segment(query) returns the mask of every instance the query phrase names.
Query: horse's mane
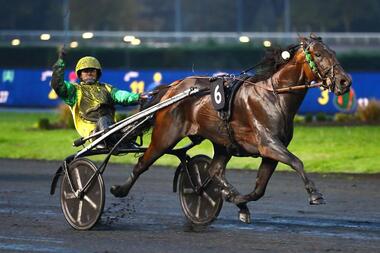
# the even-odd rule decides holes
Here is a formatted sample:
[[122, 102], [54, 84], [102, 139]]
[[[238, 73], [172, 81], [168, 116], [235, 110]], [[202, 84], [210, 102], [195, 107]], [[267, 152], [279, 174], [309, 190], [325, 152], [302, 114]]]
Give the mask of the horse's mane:
[[[295, 54], [299, 46], [298, 44], [296, 45], [291, 45], [286, 48], [281, 48], [279, 47], [275, 48], [267, 49], [265, 55], [255, 67], [251, 68], [255, 70], [255, 74], [250, 80], [250, 81], [255, 82], [257, 82], [265, 80], [269, 78], [291, 59]], [[281, 55], [283, 51], [288, 51], [290, 54], [290, 58], [287, 60], [283, 59]]]

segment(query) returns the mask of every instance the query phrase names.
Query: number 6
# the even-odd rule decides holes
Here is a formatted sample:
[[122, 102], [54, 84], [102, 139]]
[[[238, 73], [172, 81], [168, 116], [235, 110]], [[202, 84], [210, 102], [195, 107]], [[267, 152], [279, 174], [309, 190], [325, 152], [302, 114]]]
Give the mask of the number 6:
[[219, 85], [217, 85], [214, 90], [214, 98], [216, 103], [219, 104], [222, 102], [222, 96], [220, 92], [219, 91]]

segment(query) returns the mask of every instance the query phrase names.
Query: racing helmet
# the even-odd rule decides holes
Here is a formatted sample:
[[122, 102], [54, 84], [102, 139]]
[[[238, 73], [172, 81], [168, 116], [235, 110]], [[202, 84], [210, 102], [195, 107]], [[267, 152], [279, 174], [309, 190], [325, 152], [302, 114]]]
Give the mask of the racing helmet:
[[90, 56], [87, 56], [83, 57], [78, 61], [76, 65], [75, 72], [77, 75], [79, 79], [80, 75], [80, 71], [84, 69], [91, 68], [96, 69], [98, 73], [98, 74], [97, 78], [99, 79], [102, 73], [102, 71], [101, 66], [99, 62], [95, 57]]

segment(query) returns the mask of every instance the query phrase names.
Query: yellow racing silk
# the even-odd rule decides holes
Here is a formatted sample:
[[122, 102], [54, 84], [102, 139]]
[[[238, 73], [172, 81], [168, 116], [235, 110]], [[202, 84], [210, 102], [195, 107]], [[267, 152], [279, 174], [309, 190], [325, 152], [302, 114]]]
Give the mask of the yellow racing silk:
[[76, 91], [76, 96], [77, 100], [75, 104], [71, 108], [76, 129], [81, 136], [88, 136], [95, 130], [96, 126], [97, 119], [101, 116], [108, 114], [114, 118], [115, 113], [114, 104], [111, 96], [112, 86], [108, 84], [103, 84], [98, 82], [90, 85], [82, 84], [74, 84]]
[[64, 81], [64, 63], [62, 59], [59, 59], [53, 67], [53, 75], [52, 77], [51, 86], [57, 94], [66, 104], [70, 106], [72, 113], [76, 130], [83, 137], [89, 136], [95, 129], [97, 120], [102, 116], [106, 115], [115, 116], [114, 104], [127, 105], [135, 103], [139, 100], [140, 95], [123, 90], [119, 90], [113, 87], [109, 84], [97, 82], [92, 84], [86, 84], [82, 82], [80, 84]]

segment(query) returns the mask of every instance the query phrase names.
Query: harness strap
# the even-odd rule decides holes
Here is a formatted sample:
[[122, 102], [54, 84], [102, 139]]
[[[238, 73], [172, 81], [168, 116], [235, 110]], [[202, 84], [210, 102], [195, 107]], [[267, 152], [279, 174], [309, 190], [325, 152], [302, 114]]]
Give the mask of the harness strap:
[[[267, 91], [279, 93], [283, 93], [291, 91], [309, 88], [322, 87], [324, 86], [324, 83], [322, 81], [317, 83], [301, 85], [285, 87], [286, 88], [277, 88], [279, 89], [274, 88], [270, 88], [263, 86], [256, 84], [258, 83], [251, 82], [247, 80], [244, 80], [238, 77], [234, 77], [235, 80], [237, 80], [254, 85], [256, 87], [267, 90]], [[190, 77], [185, 78], [187, 79], [210, 79], [210, 77], [200, 76], [194, 76]]]
[[232, 151], [238, 152], [239, 148], [239, 145], [235, 139], [234, 136], [233, 128], [231, 126], [230, 122], [228, 118], [228, 113], [225, 111], [219, 111], [218, 113], [223, 122], [223, 126], [226, 130], [230, 144], [228, 145], [227, 146], [227, 150]]
[[256, 83], [251, 82], [247, 80], [243, 80], [238, 78], [235, 78], [235, 79], [243, 81], [244, 83], [248, 83], [260, 88], [264, 89], [271, 92], [280, 93], [285, 93], [285, 92], [297, 90], [309, 88], [320, 87], [324, 85], [324, 84], [322, 81], [317, 83], [301, 85], [285, 87], [286, 88], [277, 88], [279, 89], [274, 88], [273, 83], [274, 82], [271, 82], [272, 86], [272, 88], [270, 88], [263, 86], [259, 85]]
[[[246, 75], [242, 75], [242, 77], [240, 78], [236, 78], [235, 76], [231, 77], [232, 79], [228, 86], [229, 86], [229, 91], [227, 96], [226, 96], [228, 99], [227, 104], [224, 109], [218, 111], [218, 115], [222, 120], [223, 128], [226, 130], [230, 144], [228, 146], [227, 144], [227, 149], [231, 152], [239, 152], [240, 148], [240, 146], [234, 137], [234, 132], [232, 127], [230, 123], [233, 107], [233, 102], [236, 94], [239, 89], [244, 82], [250, 76]], [[226, 77], [218, 77], [223, 79]]]

